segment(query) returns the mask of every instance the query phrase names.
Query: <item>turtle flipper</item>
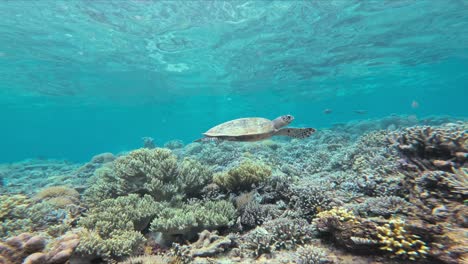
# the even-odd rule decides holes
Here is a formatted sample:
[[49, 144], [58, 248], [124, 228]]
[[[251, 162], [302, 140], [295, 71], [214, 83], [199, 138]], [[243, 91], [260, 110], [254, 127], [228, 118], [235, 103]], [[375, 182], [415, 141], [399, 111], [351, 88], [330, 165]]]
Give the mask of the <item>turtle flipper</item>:
[[316, 130], [317, 129], [311, 128], [283, 128], [279, 130], [273, 135], [277, 136], [275, 135], [287, 136], [295, 138], [306, 138], [311, 136]]

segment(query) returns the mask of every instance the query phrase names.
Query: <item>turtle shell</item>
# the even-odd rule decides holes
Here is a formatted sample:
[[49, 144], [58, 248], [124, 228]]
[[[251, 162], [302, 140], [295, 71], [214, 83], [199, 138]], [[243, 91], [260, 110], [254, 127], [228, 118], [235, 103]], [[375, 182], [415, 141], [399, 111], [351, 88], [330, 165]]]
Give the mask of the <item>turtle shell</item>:
[[237, 136], [256, 135], [268, 133], [272, 132], [274, 129], [272, 121], [264, 118], [240, 118], [223, 123], [216, 126], [210, 129], [203, 134], [206, 136], [216, 137], [219, 136], [230, 136], [234, 137]]

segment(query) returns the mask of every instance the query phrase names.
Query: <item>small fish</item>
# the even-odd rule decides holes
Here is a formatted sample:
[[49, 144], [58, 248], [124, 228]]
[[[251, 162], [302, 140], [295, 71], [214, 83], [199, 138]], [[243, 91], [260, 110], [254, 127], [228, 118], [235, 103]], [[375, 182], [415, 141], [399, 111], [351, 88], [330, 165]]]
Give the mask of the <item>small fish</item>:
[[354, 110], [353, 112], [357, 114], [367, 114], [367, 111], [365, 110]]
[[415, 109], [419, 107], [419, 103], [417, 101], [413, 100], [411, 104], [411, 106], [414, 110]]
[[330, 109], [326, 109], [322, 112], [325, 114], [329, 114], [332, 113], [332, 110]]

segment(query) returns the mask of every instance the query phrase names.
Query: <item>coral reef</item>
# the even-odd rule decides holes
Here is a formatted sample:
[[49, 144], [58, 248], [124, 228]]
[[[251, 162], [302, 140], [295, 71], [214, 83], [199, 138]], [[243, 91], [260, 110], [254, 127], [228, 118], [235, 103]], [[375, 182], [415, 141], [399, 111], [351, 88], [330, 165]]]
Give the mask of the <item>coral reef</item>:
[[419, 236], [409, 233], [405, 228], [405, 222], [400, 219], [391, 219], [389, 222], [382, 226], [377, 227], [378, 232], [377, 237], [379, 238], [379, 242], [384, 245], [379, 249], [391, 252], [394, 256], [398, 256], [403, 258], [407, 258], [411, 260], [414, 260], [418, 258], [425, 258], [429, 251], [429, 249], [424, 241], [419, 240]]
[[42, 237], [32, 235], [27, 233], [23, 233], [15, 237], [11, 237], [2, 243], [0, 241], [0, 263], [5, 264], [64, 264], [68, 262], [72, 256], [75, 249], [79, 243], [79, 237], [75, 234], [71, 233], [63, 236], [49, 245], [47, 245], [46, 239]]
[[62, 208], [66, 207], [70, 205], [75, 205], [79, 204], [80, 194], [74, 189], [67, 186], [51, 186], [53, 187], [48, 187], [41, 190], [36, 194], [34, 198], [41, 201], [46, 201], [54, 206], [58, 208]]
[[226, 189], [232, 191], [248, 190], [252, 188], [252, 186], [260, 183], [270, 177], [272, 172], [270, 167], [265, 164], [248, 160], [246, 160], [237, 167], [233, 168], [226, 172], [222, 172], [216, 173], [213, 177], [213, 182]]
[[113, 172], [117, 178], [118, 190], [125, 193], [131, 193], [148, 194], [158, 201], [177, 199], [181, 199], [184, 194], [195, 195], [211, 180], [211, 175], [210, 170], [197, 161], [188, 159], [178, 162], [177, 157], [168, 149], [157, 148], [153, 149], [141, 149], [135, 150], [126, 155], [115, 160]]
[[31, 160], [19, 163], [0, 165], [0, 176], [3, 180], [0, 198], [0, 235], [5, 241], [0, 244], [0, 263], [53, 263], [71, 262], [176, 263], [330, 263], [335, 260], [341, 263], [463, 263], [468, 257], [468, 227], [467, 184], [468, 166], [466, 122], [442, 124], [450, 119], [402, 117], [392, 116], [384, 119], [342, 124], [319, 131], [307, 140], [284, 139], [249, 142], [192, 143], [185, 146], [179, 141], [166, 142], [164, 149], [151, 146], [116, 155], [104, 152], [85, 164], [73, 164], [63, 161]]
[[315, 247], [316, 246], [307, 245], [302, 247], [302, 246], [298, 248], [297, 253], [297, 258], [295, 259], [295, 263], [300, 264], [321, 264], [330, 263], [329, 259], [327, 258], [326, 253], [323, 249]]
[[125, 260], [126, 261], [119, 262], [119, 264], [162, 264], [177, 263], [177, 258], [172, 256], [158, 255], [142, 255], [144, 256], [130, 257]]
[[197, 202], [186, 204], [176, 208], [170, 207], [163, 208], [156, 216], [151, 223], [150, 230], [153, 232], [161, 232], [167, 236], [180, 235], [191, 237], [197, 234], [196, 233], [206, 229], [212, 230], [221, 227], [227, 227], [233, 224], [234, 222], [236, 211], [232, 203], [221, 200], [219, 201], [215, 201]]
[[466, 133], [467, 127], [466, 123], [449, 123], [440, 127], [420, 126], [406, 128], [401, 131], [394, 132], [388, 139], [404, 156], [408, 160], [420, 169], [434, 168], [443, 169], [449, 169], [453, 166], [458, 167], [465, 161], [465, 158], [468, 154], [468, 133]]
[[131, 255], [145, 239], [139, 231], [147, 227], [152, 218], [165, 206], [156, 202], [151, 196], [147, 195], [140, 197], [135, 194], [131, 194], [113, 199], [107, 199], [98, 204], [87, 212], [86, 216], [79, 220], [78, 226], [84, 228], [79, 231], [81, 241], [76, 251], [86, 254], [97, 255], [104, 257], [125, 256]]
[[253, 256], [258, 257], [263, 254], [271, 253], [276, 250], [287, 249], [293, 249], [300, 245], [303, 245], [310, 241], [315, 235], [313, 227], [307, 223], [307, 221], [303, 219], [279, 218], [268, 222], [261, 226], [254, 229], [241, 238], [242, 244], [241, 248], [248, 251]]
[[199, 237], [197, 241], [191, 244], [187, 245], [173, 244], [173, 255], [179, 258], [181, 262], [192, 263], [199, 263], [194, 259], [200, 258], [213, 257], [220, 254], [224, 252], [228, 249], [234, 245], [235, 235], [221, 236], [216, 233], [218, 232], [209, 232], [207, 229], [199, 233]]

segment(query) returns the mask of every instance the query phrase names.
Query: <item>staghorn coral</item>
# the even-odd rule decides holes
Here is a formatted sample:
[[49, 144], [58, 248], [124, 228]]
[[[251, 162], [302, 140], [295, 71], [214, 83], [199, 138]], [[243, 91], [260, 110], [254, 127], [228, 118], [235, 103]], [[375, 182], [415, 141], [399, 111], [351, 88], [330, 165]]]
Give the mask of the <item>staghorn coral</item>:
[[450, 176], [446, 175], [442, 176], [443, 179], [451, 189], [452, 192], [461, 194], [467, 197], [468, 193], [468, 168], [452, 168], [453, 172]]
[[161, 210], [152, 221], [150, 229], [153, 232], [161, 232], [165, 235], [183, 235], [190, 237], [204, 229], [215, 229], [224, 226], [229, 226], [233, 224], [236, 212], [232, 203], [221, 200], [219, 201], [195, 202], [190, 204], [186, 204], [175, 208], [167, 207]]
[[382, 226], [377, 227], [378, 232], [377, 237], [379, 238], [379, 242], [383, 245], [379, 249], [390, 252], [394, 257], [398, 257], [406, 259], [414, 260], [418, 258], [424, 258], [429, 254], [429, 249], [424, 241], [421, 241], [419, 236], [412, 234], [407, 230], [405, 226], [405, 222], [400, 219], [391, 219], [389, 222]]
[[154, 201], [152, 197], [147, 195], [140, 197], [134, 193], [129, 195], [111, 199], [104, 200], [95, 207], [91, 208], [87, 215], [79, 220], [78, 225], [83, 228], [80, 231], [81, 242], [77, 250], [82, 253], [99, 255], [103, 257], [110, 257], [130, 255], [145, 240], [142, 234], [138, 232], [146, 228], [154, 215], [161, 211], [164, 205]]
[[271, 168], [264, 163], [256, 162], [249, 160], [244, 160], [240, 165], [225, 172], [216, 173], [213, 177], [213, 182], [226, 189], [231, 191], [248, 190], [252, 188], [252, 186], [260, 183], [270, 177], [272, 173]]

